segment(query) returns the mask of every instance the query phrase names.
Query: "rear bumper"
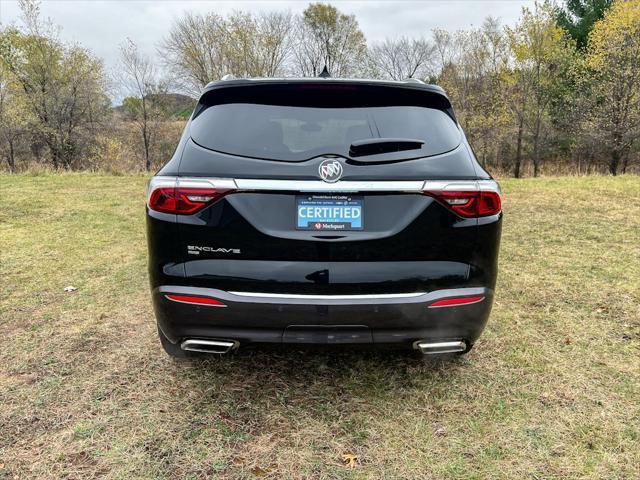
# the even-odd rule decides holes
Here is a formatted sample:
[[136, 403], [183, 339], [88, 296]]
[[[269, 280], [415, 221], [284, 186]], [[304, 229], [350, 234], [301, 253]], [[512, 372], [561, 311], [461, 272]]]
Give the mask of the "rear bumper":
[[[421, 293], [381, 295], [293, 295], [229, 292], [215, 289], [178, 286], [162, 286], [153, 290], [153, 303], [159, 327], [170, 342], [177, 343], [188, 338], [215, 339], [230, 339], [244, 344], [249, 343], [355, 344], [412, 344], [422, 340], [463, 340], [471, 345], [480, 336], [490, 314], [494, 290], [481, 287], [450, 289]], [[220, 300], [226, 307], [203, 306], [169, 300], [168, 294], [203, 296]], [[428, 308], [433, 303], [443, 298], [481, 296], [483, 300], [468, 304], [436, 308]]]

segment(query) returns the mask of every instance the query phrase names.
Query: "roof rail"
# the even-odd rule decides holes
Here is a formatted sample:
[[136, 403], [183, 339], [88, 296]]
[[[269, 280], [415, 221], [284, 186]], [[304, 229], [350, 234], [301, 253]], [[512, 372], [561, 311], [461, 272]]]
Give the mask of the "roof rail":
[[425, 84], [425, 82], [419, 79], [410, 77], [404, 80], [406, 82], [410, 82], [414, 83]]
[[234, 75], [230, 74], [226, 74], [220, 79], [223, 81], [234, 80], [237, 78]]

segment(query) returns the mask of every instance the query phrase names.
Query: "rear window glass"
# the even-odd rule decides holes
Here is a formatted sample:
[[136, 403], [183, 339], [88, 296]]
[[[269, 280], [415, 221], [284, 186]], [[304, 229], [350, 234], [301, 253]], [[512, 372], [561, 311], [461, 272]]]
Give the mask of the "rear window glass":
[[194, 141], [205, 148], [235, 155], [283, 161], [303, 161], [320, 155], [333, 154], [349, 157], [349, 147], [355, 141], [376, 138], [398, 138], [424, 140], [423, 148], [375, 155], [370, 159], [393, 160], [424, 157], [444, 153], [457, 147], [461, 140], [461, 135], [454, 121], [442, 110], [422, 106], [400, 105], [331, 107], [253, 103], [222, 103], [208, 106], [198, 113], [191, 123], [191, 135]]

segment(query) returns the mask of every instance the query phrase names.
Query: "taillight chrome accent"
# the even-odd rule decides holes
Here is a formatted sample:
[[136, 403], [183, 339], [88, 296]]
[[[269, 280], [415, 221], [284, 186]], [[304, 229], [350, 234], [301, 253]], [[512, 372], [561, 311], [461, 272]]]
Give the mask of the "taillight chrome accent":
[[187, 215], [191, 215], [198, 212], [206, 206], [216, 202], [226, 195], [236, 190], [235, 182], [231, 179], [184, 179], [177, 177], [169, 177], [159, 176], [154, 178], [149, 182], [147, 202], [150, 209], [164, 213]]
[[501, 195], [499, 187], [496, 182], [490, 180], [482, 181], [463, 181], [459, 182], [433, 181], [426, 181], [423, 187], [423, 194], [434, 198], [442, 204], [462, 217], [467, 218], [474, 218], [495, 215], [501, 213]]
[[175, 302], [182, 303], [198, 305], [214, 307], [226, 307], [228, 306], [219, 300], [209, 297], [195, 296], [191, 295], [171, 294], [165, 294], [166, 298]]
[[477, 303], [482, 301], [486, 298], [483, 296], [468, 296], [466, 297], [456, 297], [441, 299], [434, 302], [427, 307], [430, 308], [451, 307], [455, 306], [466, 305]]

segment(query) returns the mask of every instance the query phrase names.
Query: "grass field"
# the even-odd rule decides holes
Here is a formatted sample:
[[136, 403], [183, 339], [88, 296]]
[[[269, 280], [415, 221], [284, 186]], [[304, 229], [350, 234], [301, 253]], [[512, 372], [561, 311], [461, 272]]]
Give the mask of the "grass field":
[[[486, 331], [469, 355], [452, 361], [429, 361], [418, 356], [397, 353], [240, 350], [237, 355], [190, 363], [171, 361], [157, 342], [146, 277], [143, 203], [145, 177], [69, 174], [36, 176], [0, 176], [0, 478], [156, 478], [187, 479], [210, 478], [409, 478], [572, 478], [635, 479], [640, 476], [640, 177], [553, 178], [503, 181], [505, 217], [496, 304]], [[342, 461], [345, 454], [358, 456], [353, 469]], [[73, 294], [62, 291], [69, 284], [78, 288]]]

